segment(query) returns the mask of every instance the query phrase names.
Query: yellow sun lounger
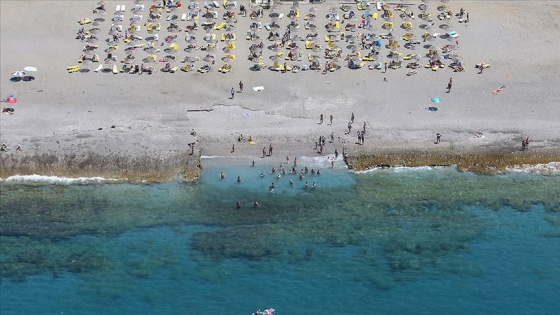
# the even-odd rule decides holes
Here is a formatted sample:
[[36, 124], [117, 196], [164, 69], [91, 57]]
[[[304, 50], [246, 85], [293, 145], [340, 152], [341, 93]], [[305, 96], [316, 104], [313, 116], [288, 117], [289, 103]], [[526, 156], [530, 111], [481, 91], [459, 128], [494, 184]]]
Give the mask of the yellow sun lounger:
[[185, 72], [189, 72], [193, 70], [194, 68], [190, 65], [186, 65], [182, 67], [179, 69]]
[[232, 65], [226, 64], [222, 65], [218, 70], [220, 72], [225, 74], [226, 73], [231, 71], [232, 67]]
[[220, 30], [226, 26], [226, 22], [224, 22], [220, 23], [220, 24], [213, 27], [212, 29], [215, 30]]
[[236, 46], [234, 42], [233, 42], [226, 44], [226, 49], [230, 49], [233, 50], [237, 47]]
[[233, 33], [228, 33], [230, 38], [226, 38], [226, 33], [222, 33], [221, 36], [221, 41], [232, 40], [236, 40], [236, 35]]
[[69, 66], [67, 69], [68, 73], [72, 73], [76, 72], [80, 70], [80, 66], [78, 65], [74, 66]]
[[410, 22], [403, 22], [402, 24], [402, 28], [407, 29], [411, 29], [412, 27], [412, 23]]
[[393, 22], [384, 22], [383, 26], [381, 27], [384, 29], [392, 29], [393, 27]]
[[308, 49], [312, 49], [316, 47], [316, 42], [312, 41], [306, 41], [305, 44], [305, 48]]

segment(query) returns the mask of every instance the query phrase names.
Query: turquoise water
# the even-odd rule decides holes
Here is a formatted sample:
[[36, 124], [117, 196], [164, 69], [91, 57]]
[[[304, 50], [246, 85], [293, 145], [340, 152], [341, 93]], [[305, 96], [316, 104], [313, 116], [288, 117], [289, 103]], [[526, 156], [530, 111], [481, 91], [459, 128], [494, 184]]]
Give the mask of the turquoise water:
[[[560, 177], [515, 173], [497, 176], [485, 176], [458, 172], [451, 168], [378, 170], [360, 174], [349, 173], [338, 161], [332, 170], [327, 159], [301, 158], [298, 168], [321, 169], [321, 175], [285, 175], [278, 178], [270, 172], [273, 165], [279, 173], [280, 165], [258, 161], [254, 168], [243, 161], [216, 159], [204, 159], [203, 176], [198, 184], [39, 186], [7, 185], [2, 186], [0, 233], [0, 314], [250, 314], [259, 308], [274, 307], [277, 314], [344, 314], [356, 312], [376, 314], [559, 314], [560, 307]], [[235, 209], [236, 200], [242, 203], [241, 209]], [[226, 179], [219, 179], [220, 172], [226, 172]], [[252, 207], [253, 200], [258, 200], [260, 207]]]

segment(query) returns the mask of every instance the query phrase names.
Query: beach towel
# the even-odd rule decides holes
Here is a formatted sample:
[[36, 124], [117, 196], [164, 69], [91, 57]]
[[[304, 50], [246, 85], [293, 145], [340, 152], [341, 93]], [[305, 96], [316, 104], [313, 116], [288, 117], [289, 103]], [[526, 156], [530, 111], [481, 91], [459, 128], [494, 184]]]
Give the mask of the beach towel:
[[264, 86], [257, 86], [252, 88], [254, 89], [252, 90], [257, 91], [262, 91], [264, 90]]

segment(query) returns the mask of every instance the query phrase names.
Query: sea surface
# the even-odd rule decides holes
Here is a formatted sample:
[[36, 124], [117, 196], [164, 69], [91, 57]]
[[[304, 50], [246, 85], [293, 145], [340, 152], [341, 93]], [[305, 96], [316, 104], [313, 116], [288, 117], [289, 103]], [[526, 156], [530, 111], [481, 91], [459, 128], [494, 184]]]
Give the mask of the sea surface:
[[[198, 183], [174, 182], [152, 185], [109, 184], [98, 178], [77, 180], [49, 178], [18, 179], [19, 183], [3, 181], [0, 202], [0, 314], [251, 314], [258, 309], [273, 307], [276, 315], [317, 314], [560, 314], [560, 176], [518, 171], [492, 176], [462, 173], [453, 168], [394, 168], [352, 173], [338, 160], [332, 169], [329, 159], [300, 157], [295, 174], [290, 174], [294, 161], [282, 164], [261, 158], [253, 167], [247, 160], [204, 158], [202, 176]], [[306, 166], [309, 171], [300, 178], [301, 169]], [[277, 177], [283, 167], [287, 173]], [[320, 168], [320, 175], [310, 173]]]

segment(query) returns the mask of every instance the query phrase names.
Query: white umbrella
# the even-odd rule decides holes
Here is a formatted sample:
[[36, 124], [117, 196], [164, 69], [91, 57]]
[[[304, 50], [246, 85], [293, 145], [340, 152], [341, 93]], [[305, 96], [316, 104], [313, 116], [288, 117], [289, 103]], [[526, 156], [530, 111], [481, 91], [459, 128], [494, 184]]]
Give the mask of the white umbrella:
[[16, 71], [14, 71], [12, 72], [12, 76], [17, 77], [21, 77], [25, 76], [25, 72], [20, 70]]
[[38, 69], [32, 66], [28, 66], [24, 67], [24, 70], [29, 72], [33, 72], [38, 70]]

